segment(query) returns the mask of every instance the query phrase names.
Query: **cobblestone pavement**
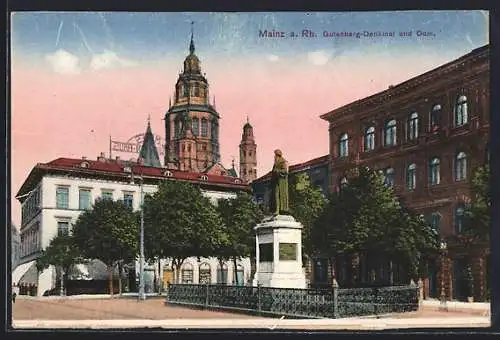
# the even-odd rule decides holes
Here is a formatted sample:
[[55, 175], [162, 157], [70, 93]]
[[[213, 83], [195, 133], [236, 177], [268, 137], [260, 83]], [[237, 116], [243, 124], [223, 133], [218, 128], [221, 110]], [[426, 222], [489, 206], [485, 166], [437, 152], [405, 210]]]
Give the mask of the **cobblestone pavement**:
[[[93, 299], [41, 299], [17, 299], [12, 309], [13, 320], [101, 320], [134, 319], [164, 320], [169, 319], [214, 319], [227, 318], [236, 319], [249, 318], [258, 319], [261, 317], [237, 313], [223, 312], [193, 309], [181, 307], [165, 306], [163, 298], [151, 298], [139, 303], [135, 298]], [[434, 318], [438, 319], [449, 318], [460, 318], [478, 316], [487, 316], [486, 312], [470, 310], [459, 311], [451, 310], [447, 312], [425, 306], [416, 312], [378, 316], [382, 318], [404, 319], [413, 318]]]

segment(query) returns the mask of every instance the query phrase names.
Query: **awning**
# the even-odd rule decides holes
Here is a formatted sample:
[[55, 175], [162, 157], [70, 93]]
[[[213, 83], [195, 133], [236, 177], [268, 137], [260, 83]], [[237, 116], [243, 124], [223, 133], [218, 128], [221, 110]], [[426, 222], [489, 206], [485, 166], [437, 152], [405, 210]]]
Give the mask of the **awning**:
[[21, 278], [19, 281], [19, 285], [33, 285], [38, 286], [38, 271], [36, 267], [36, 263], [33, 262], [29, 268]]
[[[16, 284], [17, 285], [19, 281], [25, 273], [29, 270], [32, 265], [34, 265], [36, 261], [37, 260], [33, 260], [33, 261], [28, 262], [18, 265], [14, 270], [12, 274], [12, 284]], [[36, 269], [36, 265], [35, 265], [35, 269]]]

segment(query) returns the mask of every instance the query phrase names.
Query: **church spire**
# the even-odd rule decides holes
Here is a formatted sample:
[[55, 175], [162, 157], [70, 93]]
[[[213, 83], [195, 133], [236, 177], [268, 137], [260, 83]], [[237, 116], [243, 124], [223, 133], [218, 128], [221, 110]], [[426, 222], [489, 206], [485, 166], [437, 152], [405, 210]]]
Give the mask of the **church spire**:
[[157, 167], [161, 167], [161, 162], [160, 164], [159, 155], [156, 146], [153, 133], [152, 132], [150, 124], [150, 115], [148, 115], [148, 120], [146, 133], [145, 133], [139, 156], [143, 160], [143, 164], [147, 166]]
[[193, 30], [194, 22], [193, 20], [191, 23], [191, 39], [189, 49], [191, 54], [194, 54], [195, 50], [194, 39], [193, 41], [194, 32]]

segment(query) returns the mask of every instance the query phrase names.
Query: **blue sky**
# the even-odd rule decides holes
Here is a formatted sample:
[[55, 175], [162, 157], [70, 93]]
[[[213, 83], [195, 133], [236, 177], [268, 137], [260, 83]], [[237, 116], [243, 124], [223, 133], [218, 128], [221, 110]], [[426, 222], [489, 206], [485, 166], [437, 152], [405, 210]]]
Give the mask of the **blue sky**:
[[[287, 55], [299, 52], [322, 49], [349, 51], [353, 53], [362, 53], [372, 48], [408, 51], [417, 49], [421, 52], [426, 50], [440, 53], [454, 48], [469, 50], [487, 43], [486, 11], [420, 11], [416, 12], [346, 12], [342, 13], [322, 12], [313, 13], [295, 12], [251, 13], [146, 13], [110, 12], [21, 12], [12, 15], [12, 47], [21, 55], [35, 57], [44, 55], [58, 49], [63, 49], [77, 55], [101, 53], [105, 50], [111, 50], [122, 56], [142, 60], [155, 60], [168, 56], [177, 57], [186, 53], [190, 32], [190, 22], [195, 21], [195, 38], [197, 49], [205, 54], [220, 54], [234, 57], [265, 53]], [[432, 32], [437, 35], [432, 38], [360, 38], [323, 38], [321, 33], [325, 31], [395, 31], [422, 31]], [[298, 31], [309, 29], [318, 33], [318, 38], [281, 39], [277, 38], [259, 38], [259, 30]]]

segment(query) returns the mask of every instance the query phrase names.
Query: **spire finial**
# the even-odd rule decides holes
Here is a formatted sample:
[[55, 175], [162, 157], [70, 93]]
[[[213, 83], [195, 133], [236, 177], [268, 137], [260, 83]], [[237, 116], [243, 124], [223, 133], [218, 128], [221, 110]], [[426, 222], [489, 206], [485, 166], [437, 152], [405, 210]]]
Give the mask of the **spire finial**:
[[233, 155], [232, 160], [232, 167], [234, 170], [235, 166], [235, 159]]
[[215, 109], [216, 105], [215, 94], [213, 97], [213, 106]]
[[195, 51], [195, 48], [193, 39], [194, 35], [194, 30], [193, 25], [194, 27], [194, 21], [192, 21], [191, 24], [191, 38], [190, 45], [189, 50], [190, 48], [190, 52], [192, 55]]
[[148, 114], [148, 119], [147, 120], [149, 126], [150, 124], [150, 114]]
[[249, 125], [249, 118], [247, 114], [247, 122]]
[[169, 97], [169, 110], [171, 107], [171, 97]]

